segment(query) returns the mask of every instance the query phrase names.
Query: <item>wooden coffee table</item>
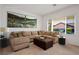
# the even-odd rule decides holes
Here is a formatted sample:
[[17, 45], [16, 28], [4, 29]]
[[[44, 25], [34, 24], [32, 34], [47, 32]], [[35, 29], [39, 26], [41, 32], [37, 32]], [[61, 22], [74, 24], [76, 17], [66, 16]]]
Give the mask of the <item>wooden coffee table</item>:
[[53, 40], [51, 39], [46, 38], [44, 39], [38, 38], [34, 38], [34, 44], [45, 50], [46, 50], [51, 47], [53, 47]]

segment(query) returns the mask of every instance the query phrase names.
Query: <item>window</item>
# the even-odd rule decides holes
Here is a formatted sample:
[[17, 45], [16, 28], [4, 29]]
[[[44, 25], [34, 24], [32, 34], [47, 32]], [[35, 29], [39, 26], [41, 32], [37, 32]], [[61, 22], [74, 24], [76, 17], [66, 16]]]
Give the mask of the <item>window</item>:
[[60, 33], [65, 33], [65, 18], [60, 18], [56, 20], [53, 20], [53, 31], [62, 32]]
[[49, 20], [48, 23], [48, 31], [52, 31], [52, 20]]
[[76, 17], [72, 16], [68, 16], [66, 22], [66, 33], [69, 34], [74, 34], [74, 18]]
[[[48, 20], [48, 31], [54, 31], [62, 33], [70, 34], [74, 34], [75, 30], [75, 24], [74, 26], [75, 22], [74, 21], [75, 17], [73, 16], [69, 16], [65, 17], [59, 18], [55, 20]], [[52, 21], [53, 21], [53, 22], [52, 23]], [[53, 25], [53, 26], [52, 27], [52, 25]]]

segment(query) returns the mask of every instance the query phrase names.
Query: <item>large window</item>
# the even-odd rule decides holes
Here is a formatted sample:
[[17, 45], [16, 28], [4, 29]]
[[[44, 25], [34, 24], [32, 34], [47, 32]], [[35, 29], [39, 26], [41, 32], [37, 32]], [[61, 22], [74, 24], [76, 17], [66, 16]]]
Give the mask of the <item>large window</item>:
[[74, 26], [75, 27], [74, 25], [74, 21], [75, 17], [73, 16], [68, 16], [66, 22], [66, 33], [69, 34], [74, 34], [74, 28], [75, 30]]
[[[49, 20], [48, 23], [48, 31], [54, 31], [62, 33], [70, 34], [74, 34], [75, 30], [75, 20], [74, 22], [75, 17], [73, 16], [69, 16], [65, 17], [59, 18], [55, 20]], [[53, 23], [53, 27], [52, 25]], [[52, 28], [53, 28], [53, 29], [52, 30]]]
[[62, 32], [60, 33], [65, 33], [65, 18], [60, 18], [56, 20], [53, 20], [53, 31]]

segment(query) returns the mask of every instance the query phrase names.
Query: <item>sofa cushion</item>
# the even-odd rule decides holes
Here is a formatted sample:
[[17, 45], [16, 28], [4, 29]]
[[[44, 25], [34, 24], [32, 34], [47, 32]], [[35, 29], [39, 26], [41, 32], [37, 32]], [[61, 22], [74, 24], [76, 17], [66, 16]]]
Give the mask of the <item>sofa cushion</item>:
[[19, 32], [17, 33], [18, 37], [22, 37], [22, 35], [23, 37], [22, 32]]
[[43, 32], [43, 35], [50, 35], [50, 32], [45, 32], [47, 31]]
[[33, 31], [32, 33], [31, 31], [32, 35], [38, 35], [38, 32], [37, 31]]
[[22, 34], [25, 38], [25, 36], [30, 36], [31, 34], [31, 32], [22, 32]]
[[12, 39], [14, 43], [12, 44], [16, 45], [21, 44], [27, 42], [25, 43], [29, 43], [30, 42], [30, 38], [28, 37], [18, 37], [20, 38], [16, 38]]
[[29, 43], [24, 43], [19, 45], [13, 46], [12, 45], [13, 51], [16, 51], [24, 48], [29, 46]]
[[16, 38], [12, 35], [11, 34], [9, 38], [11, 39]]
[[43, 35], [43, 31], [38, 31], [38, 35]]
[[54, 37], [57, 37], [58, 33], [56, 32], [51, 32], [50, 35]]
[[13, 32], [10, 34], [10, 35], [14, 37], [14, 38], [19, 36], [16, 34], [18, 33]]

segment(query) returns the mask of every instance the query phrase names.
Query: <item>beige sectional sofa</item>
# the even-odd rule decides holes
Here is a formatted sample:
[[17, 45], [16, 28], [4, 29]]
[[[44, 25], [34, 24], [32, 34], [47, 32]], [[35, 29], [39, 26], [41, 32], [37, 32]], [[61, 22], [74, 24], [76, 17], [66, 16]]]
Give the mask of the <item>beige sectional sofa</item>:
[[58, 41], [58, 37], [56, 36], [60, 33], [56, 32], [52, 32], [40, 31], [23, 31], [21, 32], [11, 32], [10, 36], [9, 40], [10, 38], [10, 43], [13, 50], [14, 51], [24, 48], [29, 46], [30, 42], [33, 41], [33, 38], [43, 36], [49, 38], [53, 40], [53, 43], [56, 43]]

